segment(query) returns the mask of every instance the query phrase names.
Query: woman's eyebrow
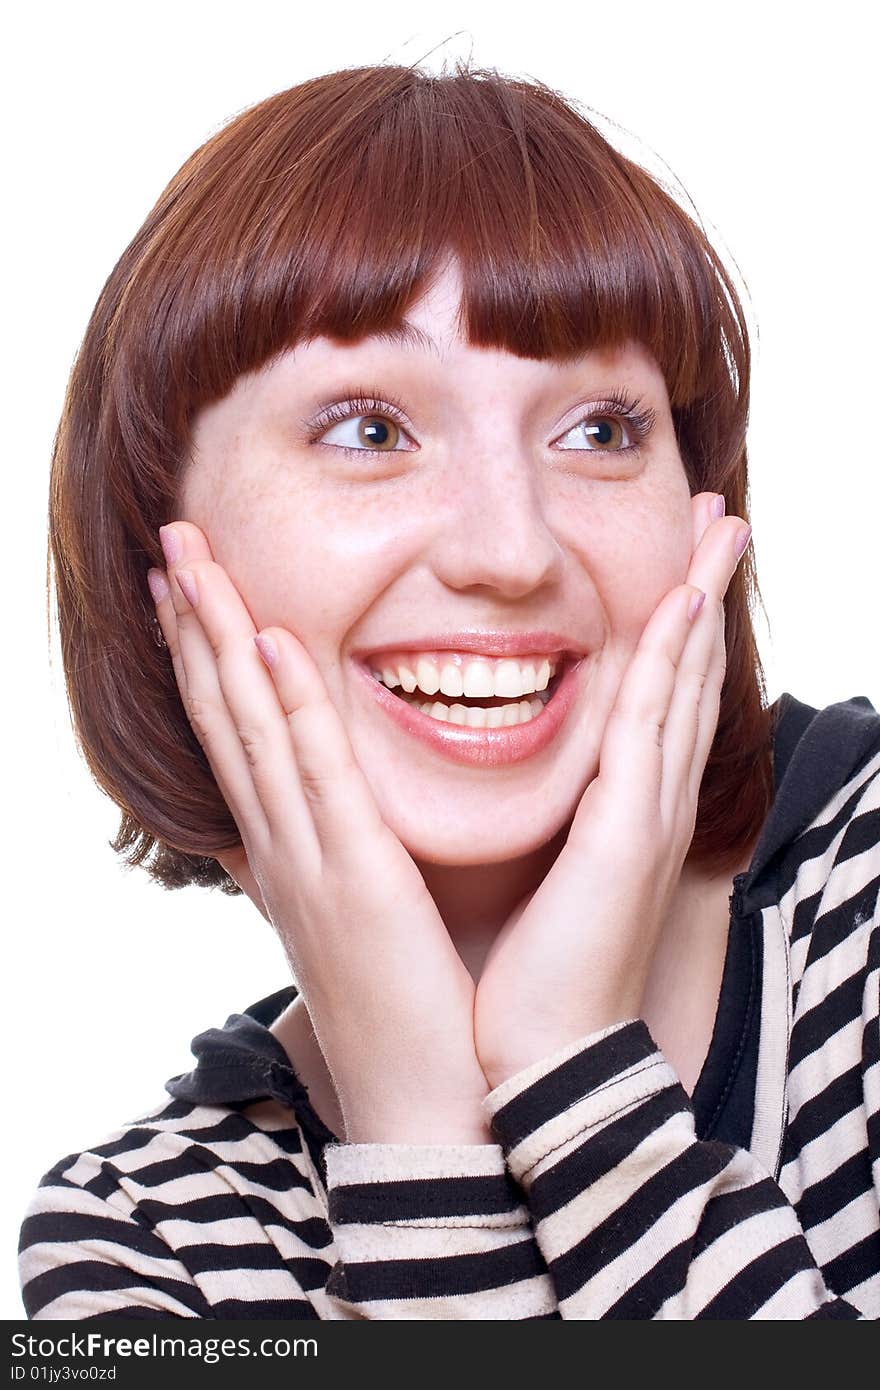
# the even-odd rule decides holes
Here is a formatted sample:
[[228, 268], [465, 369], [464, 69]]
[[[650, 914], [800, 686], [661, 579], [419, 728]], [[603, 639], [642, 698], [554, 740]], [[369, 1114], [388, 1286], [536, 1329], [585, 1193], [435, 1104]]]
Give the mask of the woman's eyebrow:
[[419, 348], [439, 359], [441, 358], [441, 350], [436, 340], [423, 330], [408, 321], [404, 320], [399, 324], [369, 335], [369, 340], [385, 341], [395, 345]]

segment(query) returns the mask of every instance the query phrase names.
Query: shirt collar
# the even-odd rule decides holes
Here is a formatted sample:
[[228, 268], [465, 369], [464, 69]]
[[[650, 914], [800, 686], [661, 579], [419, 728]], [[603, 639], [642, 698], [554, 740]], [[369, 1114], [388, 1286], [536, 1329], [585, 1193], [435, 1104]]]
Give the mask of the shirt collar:
[[286, 1052], [269, 1027], [298, 994], [297, 988], [290, 985], [248, 1007], [243, 1014], [232, 1014], [222, 1028], [211, 1028], [197, 1035], [190, 1046], [197, 1063], [192, 1070], [165, 1082], [165, 1088], [174, 1098], [201, 1105], [236, 1104], [271, 1098], [293, 1109], [299, 1121], [323, 1143], [335, 1138], [310, 1105], [307, 1090], [296, 1075]]

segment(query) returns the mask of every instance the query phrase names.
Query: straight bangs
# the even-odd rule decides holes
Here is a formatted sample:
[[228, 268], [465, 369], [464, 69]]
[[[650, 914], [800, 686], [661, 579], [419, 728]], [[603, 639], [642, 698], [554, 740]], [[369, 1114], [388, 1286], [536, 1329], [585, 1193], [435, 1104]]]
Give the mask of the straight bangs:
[[[185, 714], [168, 654], [157, 641], [146, 570], [164, 566], [157, 528], [173, 519], [196, 416], [246, 376], [303, 342], [322, 335], [342, 343], [401, 328], [407, 311], [453, 257], [462, 275], [461, 332], [470, 345], [559, 362], [635, 340], [651, 352], [665, 378], [680, 452], [692, 492], [721, 491], [731, 512], [747, 517], [746, 434], [750, 351], [742, 309], [726, 270], [700, 228], [653, 176], [615, 150], [575, 104], [542, 83], [457, 66], [437, 77], [403, 65], [355, 68], [318, 76], [240, 113], [192, 154], [166, 188], [103, 286], [72, 372], [53, 451], [49, 539], [66, 681], [77, 739], [95, 780], [123, 811], [114, 848], [169, 888], [196, 881], [238, 891], [213, 855], [240, 843], [237, 829]], [[748, 553], [725, 596], [728, 667], [716, 740], [704, 778], [692, 853], [708, 866], [733, 862], [772, 798], [763, 679], [748, 612], [756, 581]]]

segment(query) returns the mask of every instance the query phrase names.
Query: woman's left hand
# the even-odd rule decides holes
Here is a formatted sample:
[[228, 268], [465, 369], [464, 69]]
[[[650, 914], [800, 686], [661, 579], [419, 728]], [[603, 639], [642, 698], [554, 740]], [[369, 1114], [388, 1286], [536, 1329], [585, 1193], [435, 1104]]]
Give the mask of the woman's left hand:
[[[700, 786], [716, 730], [726, 664], [723, 597], [740, 560], [735, 548], [747, 524], [737, 516], [710, 519], [711, 493], [693, 499], [697, 535], [701, 511], [705, 521], [685, 582], [667, 593], [650, 618], [623, 677], [603, 736], [598, 771], [579, 803], [566, 844], [539, 889], [520, 902], [493, 942], [477, 985], [474, 1015], [475, 1048], [488, 1083], [493, 1088], [507, 1077], [584, 1036], [639, 1015], [659, 933], [693, 837]], [[707, 598], [693, 620], [687, 611], [701, 589]]]

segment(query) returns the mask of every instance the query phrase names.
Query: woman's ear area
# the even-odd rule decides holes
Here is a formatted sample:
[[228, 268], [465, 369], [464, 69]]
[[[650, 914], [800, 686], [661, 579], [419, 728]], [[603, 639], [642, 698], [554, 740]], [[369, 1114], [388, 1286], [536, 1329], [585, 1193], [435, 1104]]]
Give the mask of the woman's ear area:
[[712, 492], [700, 492], [691, 497], [693, 536], [692, 554], [696, 550], [709, 525], [714, 521], [725, 514], [723, 495]]
[[271, 922], [259, 887], [251, 870], [243, 845], [217, 853], [214, 858], [256, 906], [267, 922]]

